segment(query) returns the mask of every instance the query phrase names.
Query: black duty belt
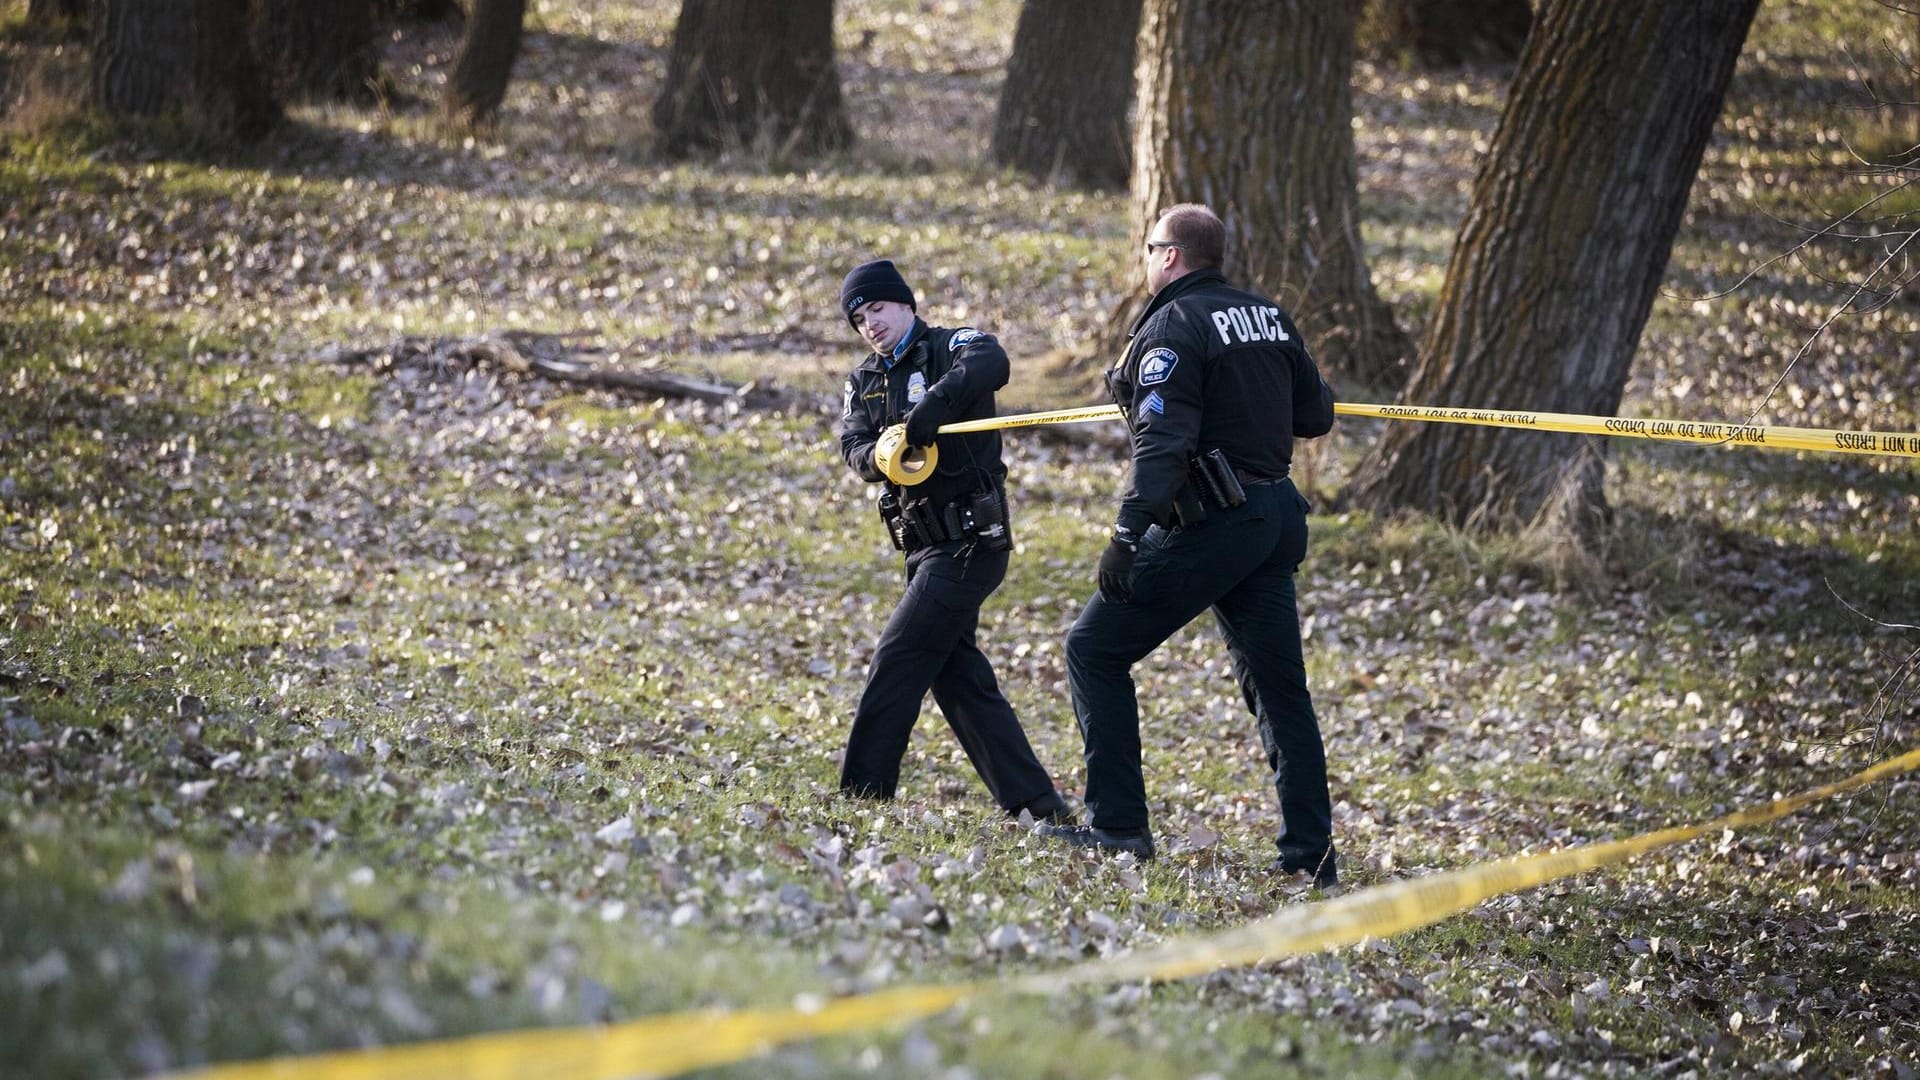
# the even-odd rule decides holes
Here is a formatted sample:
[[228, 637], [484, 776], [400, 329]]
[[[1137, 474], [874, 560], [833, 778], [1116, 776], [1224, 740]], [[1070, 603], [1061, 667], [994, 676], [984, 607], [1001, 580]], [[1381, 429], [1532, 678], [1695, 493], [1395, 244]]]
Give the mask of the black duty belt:
[[939, 544], [957, 541], [976, 542], [991, 550], [1005, 550], [1010, 546], [1005, 499], [998, 492], [989, 490], [957, 496], [938, 507], [925, 498], [902, 504], [889, 493], [881, 498], [880, 511], [896, 549], [909, 554]]
[[1281, 483], [1288, 479], [1287, 475], [1276, 476], [1267, 476], [1255, 474], [1235, 467], [1233, 471], [1244, 487], [1266, 486]]
[[1216, 448], [1203, 454], [1194, 454], [1189, 458], [1188, 483], [1176, 498], [1173, 517], [1182, 526], [1191, 526], [1205, 520], [1208, 510], [1231, 510], [1246, 502], [1246, 489], [1277, 484], [1285, 480], [1285, 476], [1274, 477], [1257, 474], [1233, 465], [1221, 449]]

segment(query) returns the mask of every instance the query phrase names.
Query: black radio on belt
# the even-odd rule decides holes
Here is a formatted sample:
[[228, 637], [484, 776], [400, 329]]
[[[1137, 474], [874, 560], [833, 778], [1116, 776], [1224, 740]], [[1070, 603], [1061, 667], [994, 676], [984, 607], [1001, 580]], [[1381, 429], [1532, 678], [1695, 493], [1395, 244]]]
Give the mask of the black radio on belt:
[[976, 493], [958, 505], [962, 533], [973, 539], [988, 551], [1003, 551], [1011, 548], [1010, 531], [1007, 524], [1005, 503], [997, 492], [990, 488]]

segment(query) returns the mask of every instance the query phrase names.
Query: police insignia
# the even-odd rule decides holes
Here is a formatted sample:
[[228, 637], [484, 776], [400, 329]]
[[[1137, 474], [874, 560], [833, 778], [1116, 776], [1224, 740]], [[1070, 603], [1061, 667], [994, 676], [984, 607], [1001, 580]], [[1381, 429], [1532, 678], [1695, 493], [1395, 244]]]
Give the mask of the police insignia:
[[1149, 412], [1164, 415], [1165, 409], [1164, 400], [1157, 391], [1152, 391], [1141, 401], [1139, 412], [1142, 416]]
[[908, 383], [907, 396], [909, 403], [918, 403], [924, 397], [926, 390], [926, 384], [924, 374], [917, 370], [910, 374]]
[[1178, 357], [1174, 351], [1168, 348], [1158, 348], [1147, 353], [1140, 361], [1138, 383], [1142, 386], [1151, 386], [1163, 383], [1169, 378], [1177, 363]]
[[949, 351], [955, 351], [979, 337], [980, 333], [977, 329], [966, 327], [954, 331], [949, 340]]
[[848, 379], [845, 385], [843, 403], [843, 416], [849, 418], [853, 415], [853, 406], [856, 390], [852, 379]]

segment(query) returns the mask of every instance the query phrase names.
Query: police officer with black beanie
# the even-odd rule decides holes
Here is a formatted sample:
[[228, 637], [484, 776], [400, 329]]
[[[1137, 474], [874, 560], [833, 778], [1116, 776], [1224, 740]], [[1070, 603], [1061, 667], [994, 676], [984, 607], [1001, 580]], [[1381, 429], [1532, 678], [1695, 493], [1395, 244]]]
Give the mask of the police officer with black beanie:
[[1276, 868], [1330, 888], [1338, 881], [1323, 744], [1306, 681], [1293, 575], [1307, 548], [1306, 502], [1288, 477], [1294, 438], [1324, 435], [1332, 426], [1334, 399], [1290, 317], [1268, 298], [1229, 286], [1221, 271], [1226, 231], [1218, 216], [1204, 206], [1185, 203], [1162, 214], [1149, 234], [1145, 255], [1151, 300], [1131, 330], [1129, 348], [1108, 374], [1108, 387], [1131, 429], [1132, 473], [1098, 570], [1099, 589], [1067, 636], [1066, 657], [1073, 704], [1085, 744], [1087, 825], [1041, 827], [1040, 832], [1071, 844], [1150, 858], [1154, 855], [1142, 769], [1138, 707], [1129, 669], [1202, 612], [1211, 607], [1261, 735], [1279, 799], [1282, 822]]
[[[897, 548], [905, 553], [906, 589], [877, 643], [849, 737], [840, 782], [843, 791], [863, 797], [893, 798], [910, 733], [929, 689], [967, 756], [1000, 807], [1013, 816], [1025, 809], [1039, 820], [1071, 822], [1072, 812], [1039, 762], [976, 641], [979, 608], [1005, 577], [1010, 546], [999, 433], [936, 434], [941, 424], [996, 415], [994, 394], [1008, 381], [1009, 359], [995, 338], [974, 328], [932, 328], [918, 318], [915, 296], [891, 260], [860, 264], [843, 279], [840, 310], [873, 351], [847, 378], [839, 430], [842, 458], [863, 480], [882, 485], [880, 513]], [[911, 487], [892, 483], [875, 464], [875, 451], [884, 431], [901, 424], [908, 445], [936, 448], [934, 475]]]

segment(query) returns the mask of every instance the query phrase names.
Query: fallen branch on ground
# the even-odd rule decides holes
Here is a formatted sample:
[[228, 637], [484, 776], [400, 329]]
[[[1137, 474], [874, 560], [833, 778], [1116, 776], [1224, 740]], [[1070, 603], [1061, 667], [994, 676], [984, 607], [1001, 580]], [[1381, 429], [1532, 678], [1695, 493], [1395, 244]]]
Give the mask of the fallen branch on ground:
[[573, 345], [579, 336], [544, 334], [527, 331], [502, 331], [471, 338], [409, 336], [386, 345], [362, 348], [336, 344], [315, 354], [315, 360], [346, 365], [368, 365], [381, 372], [406, 367], [423, 367], [442, 377], [482, 369], [533, 376], [642, 399], [677, 398], [763, 410], [813, 403], [809, 396], [758, 380], [742, 384], [648, 367], [604, 367], [589, 358], [607, 355], [603, 347]]

